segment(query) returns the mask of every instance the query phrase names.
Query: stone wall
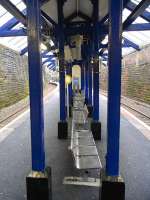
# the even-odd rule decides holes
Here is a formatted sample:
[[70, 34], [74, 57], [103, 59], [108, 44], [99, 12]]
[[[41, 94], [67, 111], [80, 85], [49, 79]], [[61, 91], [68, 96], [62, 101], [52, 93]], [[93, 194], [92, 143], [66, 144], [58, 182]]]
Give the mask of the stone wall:
[[[124, 57], [122, 63], [122, 95], [125, 96], [132, 98], [136, 100], [144, 102], [150, 104], [150, 55], [149, 57], [150, 51], [150, 46], [146, 47], [140, 51], [134, 52]], [[101, 82], [101, 89], [106, 90], [107, 90], [107, 86], [108, 70], [106, 66], [101, 65], [100, 69], [101, 77], [100, 84]]]
[[[28, 69], [28, 60], [27, 56], [20, 56], [19, 53], [1, 45], [0, 46], [0, 109], [7, 107], [23, 99], [28, 96], [29, 92]], [[46, 67], [44, 65], [43, 68], [43, 85], [45, 89], [47, 87], [49, 78], [46, 71]]]
[[24, 98], [28, 95], [28, 72], [27, 57], [25, 56], [21, 56], [16, 52], [12, 50], [1, 45], [0, 46], [0, 109], [4, 107], [6, 107], [17, 102], [18, 101]]

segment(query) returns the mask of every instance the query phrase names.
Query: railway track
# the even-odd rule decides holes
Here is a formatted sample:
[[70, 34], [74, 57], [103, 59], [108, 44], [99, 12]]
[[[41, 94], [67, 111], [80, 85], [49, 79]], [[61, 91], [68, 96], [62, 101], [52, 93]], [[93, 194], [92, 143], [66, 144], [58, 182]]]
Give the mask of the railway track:
[[[18, 114], [21, 113], [21, 112], [26, 110], [29, 106], [29, 104], [26, 105], [20, 109], [19, 109], [15, 112], [12, 114], [8, 116], [4, 119], [1, 121], [0, 120], [0, 124], [2, 124], [8, 121]], [[147, 115], [143, 112], [136, 109], [131, 106], [130, 106], [127, 104], [123, 102], [122, 101], [121, 105], [133, 111], [139, 115], [141, 115], [141, 117], [143, 117], [147, 119], [148, 120], [150, 120], [150, 116]], [[108, 96], [104, 93], [101, 93], [105, 96]]]
[[[4, 126], [13, 119], [24, 111], [28, 109], [26, 108], [29, 108], [29, 102], [26, 102], [25, 105], [24, 105], [20, 108], [18, 109], [14, 112], [9, 115], [8, 115], [4, 118], [1, 120], [0, 121], [0, 128], [2, 128]], [[44, 97], [50, 92], [51, 92], [57, 87], [53, 87], [57, 85], [54, 84], [51, 84], [50, 88], [45, 90], [44, 91]]]
[[[0, 121], [0, 125], [4, 123], [5, 123], [11, 119], [18, 114], [24, 111], [28, 108], [29, 104], [25, 105], [27, 106], [24, 106], [16, 111], [16, 112], [13, 113], [2, 120]], [[2, 126], [3, 126], [4, 125], [2, 125]]]
[[[144, 112], [141, 111], [136, 108], [135, 108], [132, 106], [131, 106], [128, 104], [122, 101], [121, 104], [122, 106], [132, 111], [142, 119], [143, 119], [143, 122], [144, 120], [147, 124], [147, 121], [149, 125], [150, 123], [150, 115], [148, 115]], [[101, 91], [101, 94], [107, 97], [107, 94], [105, 92]]]
[[131, 110], [132, 110], [137, 113], [146, 118], [149, 120], [150, 120], [150, 116], [147, 115], [143, 112], [136, 109], [131, 106], [128, 105], [124, 103], [121, 103], [121, 105], [125, 106], [125, 107], [130, 109]]

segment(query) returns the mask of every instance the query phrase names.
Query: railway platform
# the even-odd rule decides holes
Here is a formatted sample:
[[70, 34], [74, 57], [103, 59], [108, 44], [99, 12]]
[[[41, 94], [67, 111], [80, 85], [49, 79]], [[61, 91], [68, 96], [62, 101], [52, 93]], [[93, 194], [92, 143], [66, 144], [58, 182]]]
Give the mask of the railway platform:
[[[59, 94], [58, 89], [53, 93], [48, 95], [44, 101], [45, 119], [45, 130], [46, 156], [47, 154], [46, 164], [52, 167], [52, 195], [54, 200], [65, 199], [72, 199], [73, 195], [78, 200], [88, 199], [86, 200], [94, 200], [99, 199], [99, 195], [100, 187], [92, 187], [80, 185], [64, 185], [63, 182], [64, 178], [69, 176], [80, 177], [88, 176], [89, 177], [95, 177], [99, 178], [99, 171], [96, 170], [92, 172], [85, 171], [79, 172], [75, 167], [72, 154], [68, 148], [70, 144], [70, 137], [66, 140], [58, 140], [57, 135], [57, 122], [59, 115]], [[30, 138], [29, 129], [30, 125], [29, 116], [29, 111], [16, 120], [1, 131], [0, 144], [0, 161], [1, 159], [0, 172], [1, 179], [0, 186], [1, 190], [0, 195], [0, 199], [10, 200], [14, 200], [18, 199], [22, 200], [26, 199], [26, 188], [24, 183], [26, 176], [30, 171]], [[142, 132], [129, 122], [125, 115], [121, 115], [121, 150], [120, 171], [126, 183], [126, 200], [141, 200], [144, 196], [144, 200], [149, 200], [150, 193], [149, 188], [149, 179], [150, 169], [149, 154], [150, 150], [149, 141], [142, 133]], [[107, 98], [100, 94], [101, 117], [102, 127], [102, 141], [96, 141], [97, 149], [103, 166], [105, 165], [106, 145], [106, 129], [107, 107]], [[15, 160], [13, 156], [13, 155], [15, 155]]]

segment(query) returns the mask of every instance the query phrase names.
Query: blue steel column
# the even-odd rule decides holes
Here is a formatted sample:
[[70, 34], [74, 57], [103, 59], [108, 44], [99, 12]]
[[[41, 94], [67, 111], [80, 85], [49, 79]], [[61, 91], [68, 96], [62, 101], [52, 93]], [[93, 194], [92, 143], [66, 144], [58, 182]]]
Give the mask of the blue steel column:
[[89, 74], [87, 61], [85, 61], [85, 103], [88, 104], [89, 90], [88, 78]]
[[[69, 99], [69, 104], [71, 107], [72, 103], [72, 82], [68, 85]], [[68, 63], [66, 71], [67, 75], [70, 75], [72, 78], [72, 63]]]
[[97, 0], [93, 2], [94, 9], [94, 13], [93, 30], [93, 44], [94, 42], [93, 51], [93, 121], [99, 121], [99, 54], [98, 56], [99, 44], [98, 46], [99, 42], [98, 37], [99, 37], [98, 20], [98, 7], [99, 9], [98, 3], [99, 5], [98, 0]]
[[91, 58], [89, 54], [88, 64], [89, 76], [89, 92], [88, 105], [92, 107], [92, 97], [93, 99], [92, 94], [92, 85], [93, 87], [92, 80], [92, 68], [91, 64], [90, 60], [91, 62], [90, 58]]
[[58, 33], [59, 49], [59, 77], [60, 93], [60, 121], [64, 121], [66, 120], [66, 116], [65, 99], [65, 77], [64, 60], [64, 32], [63, 23], [64, 19], [63, 12], [63, 1], [61, 0], [57, 0], [58, 8], [58, 28], [59, 32], [58, 30], [59, 35]]
[[108, 61], [108, 101], [107, 122], [107, 147], [106, 168], [106, 172], [107, 176], [118, 176], [119, 174], [119, 149], [120, 127], [120, 106], [121, 84], [121, 57], [122, 35], [122, 0], [118, 0], [114, 1], [113, 0], [109, 0], [109, 32]]
[[81, 90], [85, 92], [85, 67], [83, 63], [81, 65]]
[[[72, 103], [72, 81], [69, 85], [69, 104], [71, 107]], [[70, 63], [69, 66], [69, 74], [72, 78], [72, 63]]]
[[41, 37], [40, 26], [41, 28], [40, 21], [40, 1], [36, 0], [27, 0], [28, 23], [28, 53], [29, 73], [29, 77], [30, 99], [30, 108], [31, 130], [31, 140], [32, 162], [32, 170], [35, 171], [44, 171], [45, 167], [45, 161], [44, 142], [44, 128], [43, 107], [43, 89], [42, 68], [40, 52], [40, 41]]

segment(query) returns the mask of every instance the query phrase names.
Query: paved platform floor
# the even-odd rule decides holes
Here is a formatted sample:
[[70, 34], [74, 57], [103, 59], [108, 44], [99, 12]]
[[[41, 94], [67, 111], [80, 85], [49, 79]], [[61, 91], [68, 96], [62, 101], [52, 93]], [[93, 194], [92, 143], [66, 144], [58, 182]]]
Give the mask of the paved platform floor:
[[[0, 200], [22, 200], [26, 199], [25, 177], [29, 173], [31, 168], [30, 145], [30, 131], [29, 112], [27, 111], [16, 119], [11, 124], [0, 130]], [[46, 145], [46, 164], [52, 167], [53, 195], [53, 200], [99, 200], [99, 188], [91, 188], [87, 187], [62, 185], [62, 183], [64, 176], [73, 176], [80, 175], [75, 169], [72, 160], [71, 154], [68, 150], [69, 140], [57, 140], [57, 123], [59, 116], [58, 112], [59, 110], [59, 99], [58, 91], [45, 98], [45, 129], [46, 137], [45, 141]], [[126, 184], [126, 200], [149, 200], [150, 198], [150, 145], [150, 141], [136, 128], [123, 116], [121, 119], [121, 158], [120, 163], [121, 173], [125, 180]], [[102, 97], [100, 101], [101, 111], [100, 115], [102, 124], [102, 141], [97, 143], [98, 150], [103, 164], [105, 163], [106, 143], [106, 99]], [[93, 173], [98, 176], [98, 171]]]

